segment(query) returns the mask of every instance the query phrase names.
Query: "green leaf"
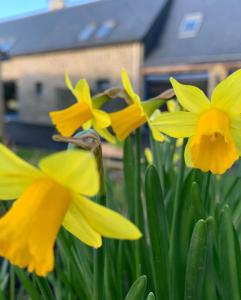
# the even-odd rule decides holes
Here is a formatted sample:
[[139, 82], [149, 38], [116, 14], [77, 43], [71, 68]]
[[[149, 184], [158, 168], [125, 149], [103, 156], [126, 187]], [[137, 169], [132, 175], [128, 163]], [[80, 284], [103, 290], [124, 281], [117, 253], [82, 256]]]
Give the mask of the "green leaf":
[[150, 292], [147, 297], [146, 300], [155, 300], [156, 299], [154, 294], [151, 292]]
[[129, 291], [125, 299], [126, 300], [139, 300], [143, 299], [143, 298], [145, 294], [147, 282], [147, 279], [145, 275], [142, 275], [134, 282]]
[[135, 184], [133, 178], [134, 180], [134, 170], [133, 166], [134, 158], [133, 145], [131, 137], [129, 136], [125, 141], [124, 145], [123, 164], [124, 172], [125, 192], [126, 199], [128, 204], [128, 208], [129, 216], [133, 221], [134, 219], [134, 186]]
[[204, 220], [199, 220], [196, 224], [194, 228], [188, 253], [187, 262], [185, 284], [185, 293], [184, 300], [204, 300], [203, 294], [204, 288], [204, 280], [206, 264], [207, 250], [207, 228], [206, 224]]
[[241, 300], [240, 279], [240, 253], [237, 258], [236, 247], [236, 243], [235, 230], [232, 223], [229, 206], [227, 204], [222, 211], [220, 223], [219, 228], [219, 238], [218, 249], [220, 265], [221, 279], [222, 277], [221, 288], [224, 299]]
[[44, 300], [55, 300], [55, 296], [54, 296], [51, 288], [50, 287], [48, 280], [46, 278], [35, 276], [37, 275], [33, 275], [33, 277], [35, 281], [41, 292], [41, 294]]
[[35, 286], [33, 282], [30, 280], [29, 275], [28, 275], [22, 270], [18, 268], [15, 268], [15, 272], [17, 276], [21, 283], [24, 287], [31, 297], [32, 299], [37, 300], [41, 300], [42, 298]]
[[168, 258], [169, 239], [168, 232], [168, 227], [162, 193], [161, 187], [158, 174], [154, 166], [150, 165], [146, 171], [145, 182], [145, 186], [146, 204], [147, 214], [148, 228], [150, 237], [151, 245], [151, 256], [153, 267], [153, 274], [155, 290], [155, 293], [158, 299], [164, 299], [168, 300], [169, 298], [168, 292], [169, 288], [168, 273], [169, 273]]

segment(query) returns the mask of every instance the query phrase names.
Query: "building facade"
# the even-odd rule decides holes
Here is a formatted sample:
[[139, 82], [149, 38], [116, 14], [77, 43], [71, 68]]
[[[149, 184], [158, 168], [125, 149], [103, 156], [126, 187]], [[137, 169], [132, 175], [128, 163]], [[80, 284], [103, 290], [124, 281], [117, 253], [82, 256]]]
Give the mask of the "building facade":
[[57, 110], [66, 107], [75, 100], [67, 89], [65, 83], [65, 75], [66, 69], [74, 83], [81, 78], [86, 78], [90, 84], [92, 93], [96, 93], [112, 86], [120, 86], [120, 70], [124, 67], [129, 74], [137, 91], [142, 93], [143, 81], [141, 73], [144, 65], [144, 58], [149, 48], [153, 43], [152, 39], [153, 31], [158, 31], [160, 26], [155, 21], [164, 11], [168, 1], [164, 0], [153, 0], [151, 4], [144, 0], [138, 0], [139, 4], [135, 5], [136, 1], [126, 0], [115, 1], [111, 0], [103, 0], [88, 4], [66, 8], [62, 8], [61, 1], [53, 1], [50, 5], [51, 10], [45, 13], [0, 23], [0, 49], [8, 46], [10, 58], [2, 63], [2, 76], [4, 84], [6, 111], [11, 115], [17, 109], [17, 117], [20, 121], [41, 124], [50, 124], [49, 111]]

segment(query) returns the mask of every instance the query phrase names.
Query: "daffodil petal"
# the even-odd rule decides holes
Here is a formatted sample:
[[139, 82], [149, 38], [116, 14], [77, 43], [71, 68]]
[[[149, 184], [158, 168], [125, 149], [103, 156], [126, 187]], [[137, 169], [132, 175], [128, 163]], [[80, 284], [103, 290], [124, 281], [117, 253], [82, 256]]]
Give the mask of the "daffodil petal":
[[0, 200], [9, 200], [18, 198], [29, 185], [36, 179], [42, 176], [41, 172], [36, 168], [32, 166], [17, 156], [11, 151], [6, 147], [0, 143], [0, 183], [1, 181], [0, 188]]
[[50, 117], [53, 123], [61, 134], [68, 137], [70, 136], [78, 129], [92, 118], [92, 114], [91, 111], [88, 106], [85, 102], [79, 102], [63, 110], [50, 112]]
[[76, 195], [75, 203], [78, 208], [80, 212], [85, 218], [89, 225], [97, 232], [101, 235], [109, 238], [126, 239], [133, 240], [141, 238], [141, 233], [135, 225], [125, 218], [118, 213], [110, 209], [93, 202], [85, 198], [80, 195]]
[[68, 88], [72, 93], [75, 97], [78, 102], [80, 102], [82, 97], [81, 98], [82, 94], [78, 91], [80, 90], [76, 90], [73, 86], [71, 80], [70, 80], [68, 72], [66, 70], [65, 78], [65, 82]]
[[86, 130], [90, 129], [92, 125], [92, 120], [90, 120], [88, 121], [82, 125], [83, 129]]
[[212, 106], [220, 109], [224, 111], [237, 114], [237, 113], [241, 113], [241, 69], [238, 70], [219, 83], [214, 90], [212, 94], [211, 101]]
[[125, 90], [127, 92], [130, 97], [130, 98], [134, 98], [136, 94], [135, 93], [132, 87], [132, 85], [129, 78], [128, 74], [124, 68], [122, 68], [121, 73], [122, 83]]
[[239, 154], [241, 155], [241, 115], [235, 115], [237, 116], [233, 116], [231, 120], [231, 133], [235, 144]]
[[66, 71], [65, 76], [65, 82], [70, 91], [73, 92], [74, 89], [71, 81], [69, 77], [68, 71]]
[[151, 122], [152, 126], [156, 128], [160, 131], [172, 137], [176, 138], [189, 137], [195, 134], [196, 125], [198, 120], [198, 115], [190, 112], [174, 112], [172, 113], [163, 113], [159, 115]]
[[147, 122], [149, 123], [150, 130], [151, 128], [152, 135], [154, 139], [155, 140], [161, 142], [163, 142], [165, 140], [165, 136], [160, 132], [158, 128], [153, 126], [151, 122]]
[[115, 139], [114, 135], [111, 134], [108, 129], [104, 128], [103, 129], [99, 128], [96, 127], [95, 124], [93, 126], [96, 131], [97, 131], [99, 135], [105, 139], [107, 141], [112, 144], [116, 144], [116, 137]]
[[93, 230], [92, 228], [87, 222], [83, 216], [78, 208], [78, 207], [74, 201], [73, 201], [70, 206], [68, 211], [65, 216], [63, 223], [64, 228], [67, 230], [83, 242], [88, 245], [97, 248], [101, 246], [102, 244], [102, 240], [100, 234]]
[[190, 147], [192, 142], [192, 138], [189, 138], [185, 148], [184, 156], [185, 162], [186, 165], [191, 168], [193, 167], [193, 163], [192, 161]]
[[199, 88], [189, 85], [182, 84], [173, 78], [170, 79], [170, 80], [173, 87], [175, 93], [180, 104], [187, 110], [193, 113], [200, 114], [210, 108], [210, 103], [207, 97], [206, 96]]
[[141, 101], [139, 97], [134, 91], [132, 87], [131, 81], [130, 80], [128, 74], [124, 68], [121, 71], [122, 84], [123, 84], [124, 89], [127, 93], [130, 98], [130, 101], [131, 99], [133, 103], [141, 104]]
[[39, 163], [40, 169], [46, 174], [58, 182], [62, 185], [67, 187], [76, 192], [79, 193], [90, 196], [93, 196], [97, 194], [99, 187], [99, 177], [98, 173], [95, 159], [93, 155], [89, 152], [81, 150], [73, 150], [69, 151], [64, 151], [53, 154], [43, 159]]
[[109, 115], [105, 112], [97, 109], [93, 109], [93, 114], [95, 121], [96, 125], [97, 126], [95, 127], [104, 128], [108, 127], [111, 123], [111, 121]]
[[79, 102], [82, 101], [86, 102], [91, 109], [92, 107], [92, 101], [90, 93], [90, 89], [88, 83], [85, 79], [82, 79], [77, 82], [77, 83], [74, 90], [77, 95], [77, 99]]
[[126, 139], [126, 137], [130, 135], [130, 133], [141, 126], [146, 123], [147, 119], [145, 115], [143, 110], [144, 109], [140, 109], [140, 105], [136, 104], [133, 104], [119, 111], [110, 114], [112, 128], [116, 135], [119, 140], [122, 141]]
[[38, 276], [46, 276], [48, 272], [52, 271], [54, 263], [54, 245], [57, 234], [62, 223], [71, 201], [71, 194], [69, 190], [57, 184], [53, 181], [45, 178], [34, 181], [15, 202], [13, 206], [9, 210], [0, 220], [0, 255], [8, 259], [11, 263], [23, 268], [27, 267], [29, 272], [35, 271]]

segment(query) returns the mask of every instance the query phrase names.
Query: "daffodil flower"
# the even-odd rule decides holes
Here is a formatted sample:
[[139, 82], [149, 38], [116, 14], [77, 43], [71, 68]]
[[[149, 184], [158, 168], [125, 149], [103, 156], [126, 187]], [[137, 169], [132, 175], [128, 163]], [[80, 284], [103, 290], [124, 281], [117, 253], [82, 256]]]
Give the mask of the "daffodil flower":
[[111, 123], [110, 118], [107, 113], [94, 107], [92, 101], [89, 87], [88, 83], [84, 78], [78, 81], [74, 88], [69, 78], [68, 73], [66, 73], [66, 84], [77, 100], [77, 103], [71, 106], [66, 109], [58, 111], [50, 112], [50, 117], [53, 123], [57, 129], [63, 136], [68, 137], [72, 136], [74, 132], [81, 127], [82, 127], [86, 130], [92, 127], [103, 137], [111, 143], [115, 143], [115, 139], [109, 132], [107, 128]]
[[152, 125], [161, 131], [175, 138], [189, 137], [185, 152], [185, 161], [188, 166], [198, 168], [205, 172], [210, 171], [216, 174], [221, 174], [231, 167], [241, 154], [241, 70], [238, 70], [217, 85], [212, 94], [210, 102], [201, 90], [196, 87], [182, 84], [171, 78], [171, 82], [181, 106], [188, 111], [182, 111], [170, 113], [164, 113], [160, 115], [154, 120]]
[[94, 157], [88, 152], [77, 150], [68, 151], [50, 155], [40, 161], [39, 168], [32, 166], [18, 157], [4, 146], [0, 144], [0, 200], [17, 199], [10, 209], [0, 220], [0, 255], [8, 259], [11, 263], [23, 268], [27, 267], [30, 272], [35, 271], [37, 275], [44, 276], [53, 269], [54, 261], [54, 255], [53, 250], [56, 237], [61, 225], [84, 243], [90, 246], [97, 248], [101, 246], [102, 242], [101, 236], [122, 239], [137, 239], [142, 236], [136, 226], [116, 212], [95, 203], [87, 198], [97, 194], [99, 187], [98, 171]]
[[156, 100], [148, 103], [148, 101], [144, 102], [141, 101], [139, 95], [134, 92], [130, 81], [127, 73], [123, 68], [121, 74], [122, 80], [122, 84], [130, 102], [127, 108], [120, 111], [116, 112], [110, 114], [111, 122], [112, 127], [118, 139], [121, 141], [125, 140], [130, 134], [132, 132], [146, 123], [148, 123], [152, 133], [154, 139], [158, 141], [164, 141], [164, 136], [154, 127], [153, 127], [150, 121], [150, 118], [155, 109], [164, 102]]
[[153, 164], [153, 156], [150, 148], [146, 147], [148, 148], [145, 148], [144, 152], [146, 159], [148, 163], [149, 164]]

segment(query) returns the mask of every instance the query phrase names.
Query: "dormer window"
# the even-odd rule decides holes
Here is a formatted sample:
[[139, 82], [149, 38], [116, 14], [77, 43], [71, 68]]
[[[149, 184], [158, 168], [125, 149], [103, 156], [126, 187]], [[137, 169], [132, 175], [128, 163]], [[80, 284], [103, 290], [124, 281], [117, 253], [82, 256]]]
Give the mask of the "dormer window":
[[106, 21], [103, 23], [101, 25], [97, 31], [95, 35], [96, 38], [98, 39], [102, 39], [108, 37], [111, 33], [116, 25], [116, 23], [112, 20], [108, 20], [110, 21]]
[[91, 23], [86, 26], [85, 26], [83, 30], [79, 33], [78, 38], [79, 41], [85, 41], [91, 38], [96, 29], [96, 25], [95, 23]]
[[178, 37], [181, 38], [191, 38], [196, 36], [200, 29], [202, 23], [203, 17], [204, 16], [200, 13], [192, 13], [185, 15], [180, 24]]

